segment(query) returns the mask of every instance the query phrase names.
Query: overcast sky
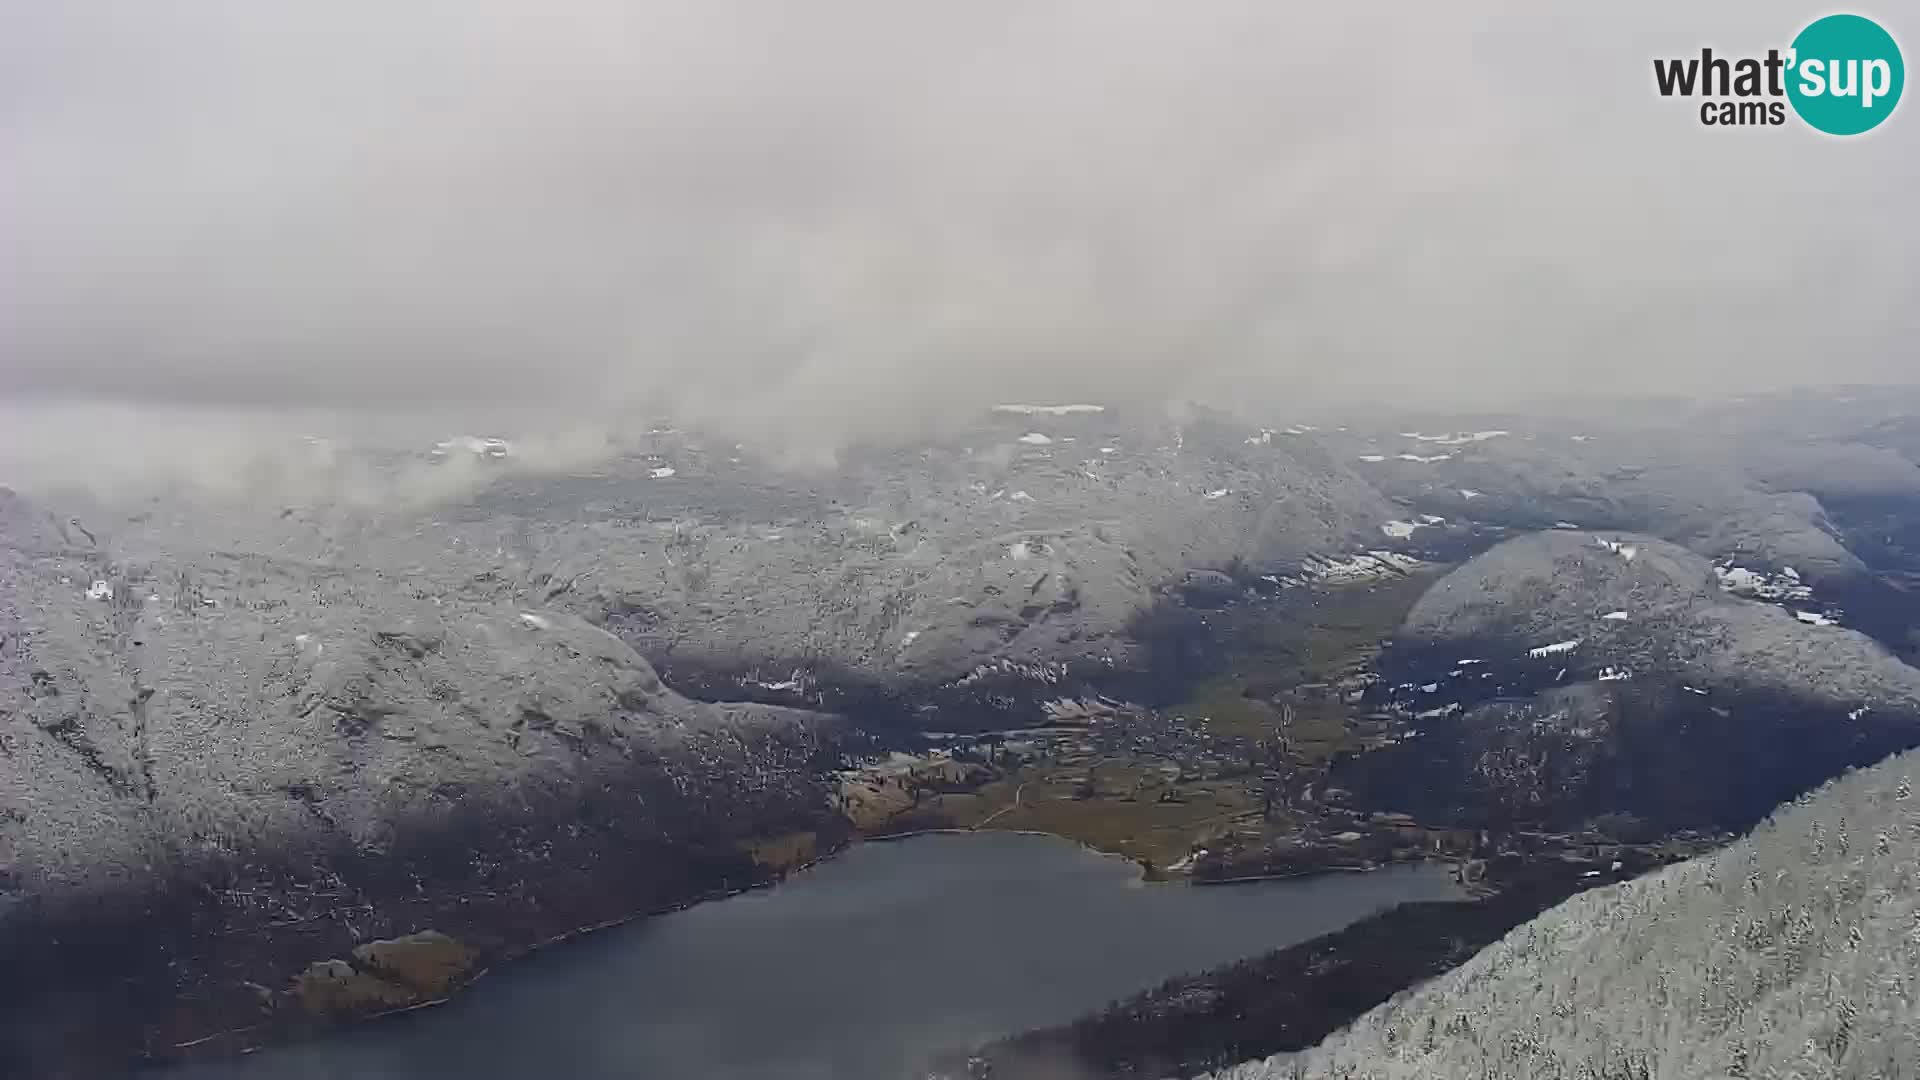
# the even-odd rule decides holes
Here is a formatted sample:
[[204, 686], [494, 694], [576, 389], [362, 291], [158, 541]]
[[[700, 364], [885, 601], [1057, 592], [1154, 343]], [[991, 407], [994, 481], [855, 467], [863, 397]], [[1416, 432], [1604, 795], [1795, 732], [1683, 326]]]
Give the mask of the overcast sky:
[[[621, 0], [266, 3], [0, 0], [0, 395], [13, 412], [118, 405], [120, 418], [190, 409], [250, 417], [329, 410], [551, 426], [666, 410], [754, 431], [892, 435], [995, 400], [1213, 398], [1284, 403], [1378, 397], [1395, 403], [1496, 404], [1567, 385], [1688, 392], [1824, 381], [1915, 379], [1920, 114], [1910, 102], [1874, 135], [1837, 141], [1800, 128], [1702, 128], [1694, 105], [1653, 94], [1652, 57], [1781, 48], [1820, 8], [1785, 3], [1493, 4], [1300, 5], [1261, 0], [825, 0], [815, 3]], [[1883, 20], [1912, 47], [1920, 25]]]

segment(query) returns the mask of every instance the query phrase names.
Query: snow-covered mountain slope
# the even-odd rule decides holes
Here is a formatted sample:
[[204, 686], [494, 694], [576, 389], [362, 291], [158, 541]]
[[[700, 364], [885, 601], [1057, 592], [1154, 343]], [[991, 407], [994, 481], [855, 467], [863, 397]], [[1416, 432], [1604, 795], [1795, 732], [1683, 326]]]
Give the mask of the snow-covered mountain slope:
[[[278, 1015], [393, 1007], [446, 991], [447, 979], [403, 987], [372, 979], [340, 959], [360, 944], [429, 928], [454, 935], [466, 965], [510, 953], [553, 935], [753, 878], [755, 866], [736, 844], [825, 822], [826, 790], [813, 761], [839, 730], [830, 718], [767, 705], [698, 703], [669, 690], [630, 645], [566, 612], [423, 588], [387, 568], [235, 550], [121, 556], [115, 527], [53, 519], [26, 500], [0, 490], [0, 949], [10, 960], [0, 984], [0, 1074], [51, 1076], [101, 1054], [108, 1068], [132, 1054]], [[340, 965], [319, 990], [292, 977], [315, 962]]]
[[[831, 472], [784, 472], [688, 434], [661, 430], [623, 456], [568, 475], [516, 473], [510, 460], [473, 492], [451, 501], [370, 510], [327, 503], [204, 506], [172, 498], [138, 506], [45, 502], [36, 514], [83, 521], [98, 543], [68, 528], [55, 545], [73, 556], [54, 572], [91, 580], [142, 565], [168, 575], [187, 572], [214, 602], [269, 601], [299, 612], [319, 581], [364, 580], [354, 599], [379, 619], [408, 604], [440, 600], [574, 614], [615, 633], [660, 666], [670, 680], [718, 700], [747, 694], [788, 704], [838, 705], [830, 686], [935, 688], [975, 676], [984, 668], [1053, 673], [1066, 666], [1123, 671], [1144, 662], [1128, 625], [1189, 570], [1235, 567], [1282, 576], [1379, 546], [1398, 507], [1313, 443], [1249, 447], [1236, 426], [1135, 421], [1097, 412], [1054, 410], [999, 417], [946, 444], [855, 453]], [[275, 562], [268, 575], [239, 571], [234, 556]], [[770, 692], [800, 668], [802, 693]], [[259, 598], [239, 596], [239, 579], [257, 579]]]
[[1457, 969], [1382, 1006], [1311, 1051], [1221, 1071], [1213, 1080], [1423, 1080], [1453, 1078], [1636, 1077], [1657, 1080], [1709, 1077], [1813, 1076], [1867, 1079], [1910, 1074], [1920, 1039], [1920, 936], [1914, 932], [1920, 913], [1920, 755], [1905, 754], [1839, 779], [1780, 811], [1744, 839], [1714, 854], [1623, 884], [1583, 893], [1526, 924]]
[[1729, 592], [1713, 564], [1686, 549], [1647, 536], [1554, 529], [1501, 543], [1442, 578], [1417, 602], [1381, 665], [1398, 685], [1393, 706], [1415, 718], [1418, 734], [1344, 763], [1335, 773], [1341, 785], [1420, 815], [1487, 824], [1575, 828], [1604, 815], [1625, 815], [1664, 828], [1745, 828], [1777, 804], [1845, 769], [1920, 744], [1920, 671], [1898, 660], [1877, 642], [1844, 627], [1808, 620], [1803, 590], [1785, 590], [1774, 603]]
[[1490, 549], [1436, 583], [1409, 614], [1399, 639], [1408, 645], [1460, 649], [1484, 642], [1488, 649], [1560, 649], [1545, 655], [1575, 678], [1605, 669], [1664, 673], [1699, 686], [1732, 685], [1807, 694], [1851, 706], [1920, 709], [1920, 672], [1900, 662], [1864, 635], [1801, 616], [1820, 614], [1811, 592], [1773, 591], [1779, 603], [1761, 603], [1747, 597], [1770, 590], [1745, 588], [1739, 579], [1680, 546], [1634, 534], [1557, 530], [1517, 538]]
[[[774, 468], [742, 448], [662, 427], [604, 459], [559, 465], [515, 432], [506, 457], [421, 463], [420, 444], [393, 460], [333, 445], [214, 494], [181, 490], [108, 496], [0, 490], [0, 934], [25, 948], [116, 927], [160, 927], [158, 951], [103, 950], [97, 979], [62, 956], [33, 954], [77, 985], [133, 986], [124, 1015], [148, 1018], [177, 996], [195, 1018], [249, 1016], [295, 972], [373, 938], [433, 929], [514, 947], [753, 876], [745, 845], [768, 833], [812, 833], [830, 817], [820, 777], [836, 723], [775, 704], [845, 711], [863, 721], [935, 729], [1043, 721], [1046, 700], [1093, 693], [1108, 675], [1157, 679], [1143, 623], [1164, 606], [1216, 607], [1263, 588], [1400, 573], [1414, 556], [1453, 560], [1521, 527], [1630, 521], [1672, 542], [1570, 529], [1459, 576], [1461, 603], [1417, 611], [1406, 638], [1432, 651], [1502, 635], [1520, 651], [1583, 641], [1516, 669], [1581, 682], [1600, 720], [1667, 713], [1627, 707], [1644, 686], [1705, 690], [1691, 762], [1732, 738], [1705, 717], [1758, 691], [1806, 696], [1873, 733], [1915, 699], [1909, 673], [1841, 627], [1811, 626], [1784, 609], [1719, 595], [1708, 556], [1774, 581], [1794, 567], [1815, 591], [1860, 569], [1807, 492], [1768, 486], [1808, 481], [1776, 461], [1764, 482], [1701, 434], [1651, 469], [1643, 441], [1594, 434], [1588, 442], [1520, 420], [1359, 428], [1024, 405], [993, 414], [936, 444], [858, 450], [824, 472]], [[1536, 757], [1482, 753], [1515, 728], [1444, 670], [1428, 708], [1459, 705], [1463, 753], [1429, 754], [1436, 727], [1369, 758], [1428, 763], [1380, 782], [1453, 808], [1493, 786], [1554, 807], [1569, 789]], [[1540, 694], [1528, 731], [1587, 715]], [[1564, 595], [1541, 583], [1569, 561], [1594, 587]], [[1905, 484], [1900, 463], [1874, 453], [1873, 492]], [[405, 490], [434, 496], [387, 502], [350, 494]], [[381, 484], [385, 467], [432, 481]], [[56, 1000], [22, 981], [20, 1000]], [[1599, 540], [1645, 550], [1629, 561]]]
[[571, 615], [442, 598], [355, 603], [353, 592], [394, 586], [345, 574], [300, 581], [311, 589], [293, 605], [288, 572], [269, 559], [240, 559], [215, 596], [185, 573], [171, 581], [125, 569], [107, 572], [113, 598], [95, 600], [64, 574], [46, 573], [16, 550], [0, 550], [7, 608], [6, 661], [0, 668], [0, 802], [11, 891], [50, 897], [138, 879], [207, 852], [298, 851], [342, 842], [369, 847], [410, 826], [428, 827], [450, 813], [514, 804], [528, 790], [590, 784], [630, 768], [638, 755], [673, 760], [701, 736], [737, 729], [800, 727], [804, 718], [773, 706], [718, 706], [690, 701], [667, 689], [632, 647]]

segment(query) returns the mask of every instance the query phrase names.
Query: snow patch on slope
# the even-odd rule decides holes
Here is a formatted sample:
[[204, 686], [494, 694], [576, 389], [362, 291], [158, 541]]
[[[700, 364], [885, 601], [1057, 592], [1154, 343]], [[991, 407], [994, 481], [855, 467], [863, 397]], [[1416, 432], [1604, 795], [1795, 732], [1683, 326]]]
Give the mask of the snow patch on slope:
[[1069, 404], [1047, 405], [1019, 404], [1003, 404], [993, 406], [992, 411], [996, 413], [1019, 415], [1031, 415], [1062, 416], [1080, 414], [1098, 414], [1106, 411], [1106, 406], [1095, 404]]
[[1510, 432], [1503, 430], [1487, 430], [1465, 433], [1451, 433], [1440, 435], [1428, 435], [1417, 432], [1400, 432], [1403, 437], [1444, 446], [1455, 446], [1484, 441], [1495, 438], [1507, 436]]

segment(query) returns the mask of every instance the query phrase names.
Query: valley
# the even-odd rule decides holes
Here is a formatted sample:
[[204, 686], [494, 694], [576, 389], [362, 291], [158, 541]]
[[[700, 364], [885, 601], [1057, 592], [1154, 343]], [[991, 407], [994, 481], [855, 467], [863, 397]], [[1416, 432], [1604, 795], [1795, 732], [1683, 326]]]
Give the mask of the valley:
[[[1172, 695], [1181, 698], [1156, 707], [1097, 695], [1048, 703], [1043, 727], [933, 740], [933, 748], [856, 773], [848, 782], [850, 816], [863, 831], [883, 833], [938, 829], [995, 829], [1052, 833], [1136, 860], [1150, 877], [1230, 877], [1230, 851], [1349, 832], [1358, 819], [1325, 801], [1327, 769], [1334, 756], [1392, 736], [1392, 718], [1369, 718], [1362, 698], [1377, 649], [1441, 569], [1424, 566], [1366, 583], [1300, 588], [1194, 614], [1192, 631], [1223, 656], [1214, 672]], [[1318, 841], [1329, 865], [1372, 863], [1353, 838]]]
[[[808, 485], [683, 432], [654, 431], [595, 474], [561, 481], [516, 473], [513, 454], [483, 456], [471, 495], [374, 514], [348, 507], [126, 506], [0, 492], [0, 939], [27, 975], [6, 985], [0, 1060], [23, 1072], [91, 1076], [122, 1062], [227, 1057], [449, 999], [478, 978], [515, 979], [519, 959], [627, 922], [794, 879], [864, 842], [928, 833], [1047, 834], [1122, 858], [1155, 889], [1209, 891], [1430, 870], [1469, 895], [1379, 918], [1302, 951], [1170, 984], [1080, 1027], [1099, 1069], [1164, 1058], [1191, 1069], [1293, 1045], [1562, 897], [1717, 847], [1801, 791], [1920, 741], [1920, 677], [1898, 658], [1911, 642], [1908, 527], [1920, 472], [1847, 441], [1865, 422], [1850, 405], [1799, 446], [1758, 435], [1623, 431], [1589, 420], [1578, 440], [1515, 416], [1349, 428], [1249, 428], [1228, 416], [996, 415], [948, 443], [864, 452]], [[1198, 1024], [1180, 1001], [1245, 1001], [1246, 1026]], [[1352, 970], [1361, 990], [1316, 998], [1321, 970]], [[1278, 1001], [1341, 1001], [1276, 1027]], [[1874, 462], [1830, 495], [1831, 460]]]

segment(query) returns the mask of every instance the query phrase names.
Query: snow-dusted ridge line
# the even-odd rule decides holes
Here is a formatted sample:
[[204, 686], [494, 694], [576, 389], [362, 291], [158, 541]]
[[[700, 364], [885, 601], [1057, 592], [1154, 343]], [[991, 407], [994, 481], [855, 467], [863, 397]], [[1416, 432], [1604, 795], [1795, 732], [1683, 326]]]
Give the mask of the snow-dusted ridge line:
[[512, 455], [512, 444], [504, 438], [463, 435], [440, 441], [431, 449], [430, 456], [436, 460], [444, 460], [457, 451], [463, 451], [474, 456], [499, 459]]
[[1106, 411], [1106, 406], [1095, 404], [1069, 404], [1047, 405], [1019, 404], [1000, 404], [992, 407], [993, 412], [1002, 414], [1060, 416], [1083, 414], [1098, 414]]
[[1417, 432], [1400, 432], [1402, 437], [1443, 446], [1457, 446], [1510, 435], [1508, 430], [1485, 430], [1465, 433], [1451, 433], [1443, 435], [1428, 435]]

